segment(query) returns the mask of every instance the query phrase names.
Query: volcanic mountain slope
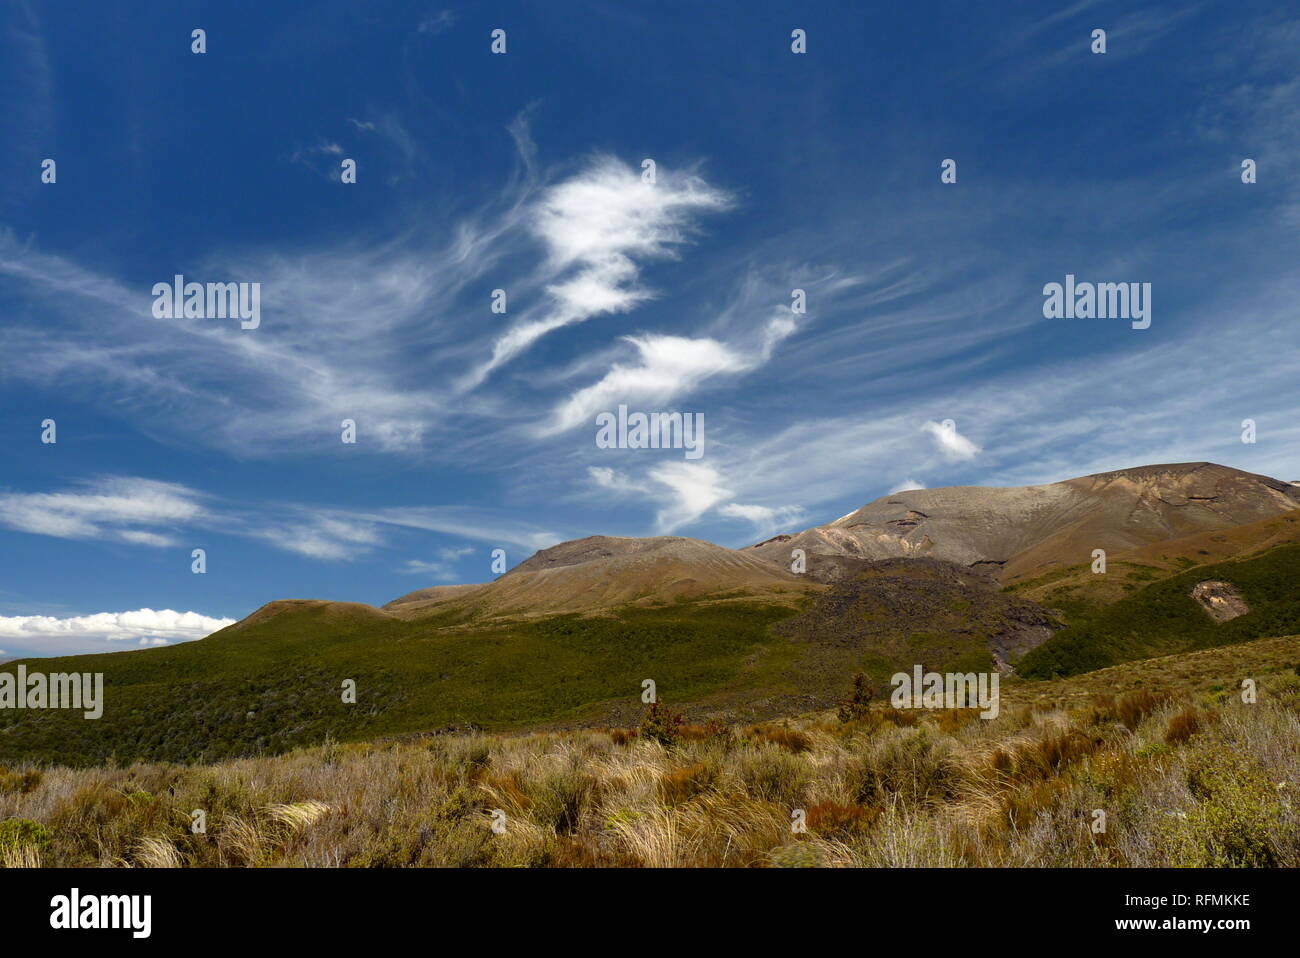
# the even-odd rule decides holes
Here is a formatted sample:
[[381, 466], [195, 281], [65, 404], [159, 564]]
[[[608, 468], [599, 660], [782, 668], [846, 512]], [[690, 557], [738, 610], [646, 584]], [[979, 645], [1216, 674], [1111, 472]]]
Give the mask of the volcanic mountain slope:
[[1273, 517], [1300, 507], [1300, 489], [1294, 484], [1205, 462], [1145, 466], [1029, 487], [954, 487], [907, 491], [883, 497], [833, 522], [793, 535], [778, 536], [743, 551], [786, 566], [794, 548], [813, 554], [858, 556], [863, 558], [922, 557], [945, 559], [965, 566], [995, 565], [1004, 584], [1090, 559], [1093, 549], [1124, 552], [1165, 540], [1224, 530]]
[[1300, 507], [1275, 517], [1223, 530], [1204, 532], [1148, 544], [1137, 549], [1107, 554], [1106, 575], [1094, 574], [1089, 556], [1072, 566], [1058, 568], [1031, 578], [1020, 578], [1006, 587], [1016, 595], [1066, 612], [1070, 618], [1084, 617], [1137, 591], [1147, 584], [1196, 567], [1231, 559], [1244, 560], [1284, 545], [1300, 542]]
[[[1299, 621], [1296, 487], [1216, 465], [1150, 466], [1026, 489], [941, 489], [892, 495], [835, 523], [755, 549], [731, 550], [694, 539], [591, 537], [544, 549], [492, 583], [422, 589], [378, 609], [353, 603], [282, 599], [204, 640], [163, 648], [41, 661], [46, 670], [104, 672], [108, 696], [103, 720], [89, 723], [65, 710], [0, 710], [0, 761], [204, 760], [277, 751], [303, 744], [478, 726], [497, 729], [635, 723], [642, 712], [641, 681], [652, 676], [670, 702], [697, 722], [719, 714], [760, 720], [835, 703], [858, 670], [879, 681], [919, 663], [935, 671], [1013, 668], [1025, 678], [1072, 674], [1138, 657], [1297, 632]], [[1057, 589], [1097, 547], [1131, 558], [1084, 582], [1116, 579], [1117, 594], [1074, 613]], [[1248, 612], [1217, 623], [1192, 596], [1207, 583], [1239, 594]], [[997, 578], [1055, 561], [1058, 565], [1013, 588], [1028, 594], [998, 593]], [[799, 575], [787, 571], [791, 546], [807, 547], [807, 570]], [[340, 701], [343, 681], [355, 681], [356, 703]], [[872, 560], [870, 552], [902, 553]]]
[[838, 561], [832, 587], [819, 596], [807, 611], [775, 626], [777, 633], [804, 641], [823, 650], [807, 661], [832, 666], [835, 673], [862, 670], [878, 681], [918, 663], [933, 671], [1013, 671], [1013, 662], [1048, 639], [1062, 624], [1038, 604], [992, 590], [987, 575], [936, 559], [891, 559], [872, 561], [851, 559]]
[[566, 612], [584, 612], [634, 604], [660, 603], [709, 595], [743, 594], [748, 597], [797, 596], [816, 586], [806, 579], [776, 567], [762, 559], [696, 539], [668, 536], [641, 538], [594, 536], [574, 540], [540, 551], [492, 583], [473, 586], [446, 586], [412, 592], [383, 606], [385, 612], [404, 618], [461, 611], [482, 616], [552, 614]]
[[[1078, 674], [1141, 658], [1233, 644], [1265, 637], [1296, 634], [1300, 627], [1300, 544], [1291, 542], [1250, 557], [1197, 566], [1151, 582], [1130, 595], [1082, 617], [1025, 656], [1020, 672], [1031, 679]], [[1231, 600], [1233, 614], [1225, 616], [1204, 600], [1207, 592]]]

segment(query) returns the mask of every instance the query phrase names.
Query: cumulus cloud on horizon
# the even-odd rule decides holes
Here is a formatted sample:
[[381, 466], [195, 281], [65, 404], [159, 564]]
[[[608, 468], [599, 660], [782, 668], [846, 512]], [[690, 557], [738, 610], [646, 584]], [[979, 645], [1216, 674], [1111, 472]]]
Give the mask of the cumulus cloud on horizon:
[[24, 655], [57, 655], [109, 651], [103, 643], [129, 643], [147, 647], [201, 639], [234, 623], [234, 619], [213, 617], [190, 611], [180, 612], [170, 609], [157, 610], [143, 608], [125, 612], [105, 612], [69, 617], [39, 616], [0, 616], [0, 638]]

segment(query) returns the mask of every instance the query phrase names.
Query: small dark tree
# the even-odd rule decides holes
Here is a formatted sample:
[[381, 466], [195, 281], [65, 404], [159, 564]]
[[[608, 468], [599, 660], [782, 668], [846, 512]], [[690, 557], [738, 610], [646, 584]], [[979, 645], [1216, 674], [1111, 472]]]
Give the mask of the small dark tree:
[[849, 698], [841, 702], [838, 708], [838, 720], [843, 724], [865, 717], [868, 712], [874, 688], [863, 673], [858, 673], [853, 680], [853, 687]]
[[656, 741], [663, 745], [671, 747], [679, 742], [683, 723], [683, 715], [673, 712], [663, 703], [655, 702], [650, 704], [643, 718], [639, 733], [641, 738]]

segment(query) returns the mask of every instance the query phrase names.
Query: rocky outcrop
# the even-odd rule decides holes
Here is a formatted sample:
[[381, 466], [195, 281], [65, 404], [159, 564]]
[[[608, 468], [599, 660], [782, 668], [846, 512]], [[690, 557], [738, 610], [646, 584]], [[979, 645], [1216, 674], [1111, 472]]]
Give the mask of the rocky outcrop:
[[1248, 613], [1251, 609], [1235, 587], [1226, 581], [1208, 580], [1196, 584], [1190, 594], [1207, 612], [1217, 622], [1225, 622]]

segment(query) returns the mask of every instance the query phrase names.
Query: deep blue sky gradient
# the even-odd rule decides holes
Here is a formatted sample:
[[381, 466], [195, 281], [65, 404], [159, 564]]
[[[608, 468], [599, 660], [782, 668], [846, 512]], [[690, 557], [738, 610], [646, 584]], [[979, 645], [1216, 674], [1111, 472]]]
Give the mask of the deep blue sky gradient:
[[[1300, 223], [1300, 19], [1277, 5], [1085, 2], [1075, 4], [567, 3], [443, 5], [393, 2], [8, 4], [0, 28], [0, 494], [0, 616], [74, 616], [151, 607], [237, 619], [274, 597], [324, 597], [378, 604], [426, 584], [490, 579], [490, 549], [504, 547], [512, 566], [541, 543], [592, 534], [687, 534], [734, 546], [834, 518], [909, 481], [927, 485], [1032, 483], [1156, 461], [1204, 459], [1300, 480], [1296, 236]], [[455, 386], [555, 278], [529, 218], [556, 185], [583, 181], [602, 157], [637, 173], [643, 157], [728, 196], [727, 208], [689, 210], [669, 256], [633, 256], [645, 302], [552, 331], [470, 389]], [[743, 368], [690, 377], [660, 397], [628, 396], [633, 407], [705, 412], [708, 473], [684, 475], [695, 499], [654, 476], [681, 452], [595, 449], [593, 425], [548, 433], [548, 416], [571, 396], [638, 358], [630, 336], [712, 339], [745, 358]], [[284, 359], [241, 359], [239, 339], [184, 341], [186, 321], [151, 318], [149, 288], [179, 272], [193, 279], [263, 282], [263, 326], [247, 333], [335, 376], [339, 404], [285, 373]], [[206, 511], [200, 520], [139, 522], [167, 544], [126, 543], [111, 520], [77, 536], [32, 531], [45, 494], [95, 495], [108, 476], [175, 484]], [[1152, 283], [1153, 324], [1042, 318], [1043, 283], [1081, 279]], [[810, 311], [764, 352], [761, 334], [797, 285], [809, 289]], [[951, 417], [978, 453], [946, 450], [924, 426]], [[45, 638], [0, 633], [7, 655], [70, 650]], [[447, 254], [454, 237], [483, 236], [479, 271]], [[418, 425], [418, 437], [385, 444], [374, 439], [387, 416]], [[339, 443], [338, 421], [351, 414], [361, 425], [356, 447]], [[358, 160], [358, 184], [338, 183], [339, 157]], [[512, 292], [508, 316], [488, 312], [494, 287]], [[414, 527], [409, 510], [437, 510], [436, 529]], [[42, 158], [58, 159], [58, 184], [39, 183]], [[208, 574], [190, 574], [191, 548], [208, 550]], [[39, 423], [57, 419], [58, 445], [39, 444]], [[508, 30], [508, 54], [491, 56], [489, 32]], [[1241, 158], [1259, 161], [1259, 183], [1241, 183]], [[1092, 28], [1108, 29], [1108, 53], [1089, 52]], [[958, 184], [940, 184], [939, 163], [957, 159]], [[808, 54], [790, 53], [792, 28], [808, 31]], [[192, 28], [207, 29], [208, 53], [190, 53]], [[1256, 445], [1238, 439], [1245, 417], [1260, 423]], [[323, 535], [340, 554], [325, 557], [303, 540]], [[323, 514], [349, 525], [321, 531]]]

